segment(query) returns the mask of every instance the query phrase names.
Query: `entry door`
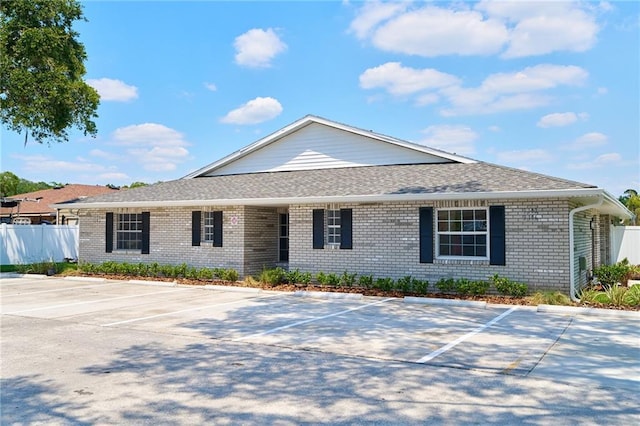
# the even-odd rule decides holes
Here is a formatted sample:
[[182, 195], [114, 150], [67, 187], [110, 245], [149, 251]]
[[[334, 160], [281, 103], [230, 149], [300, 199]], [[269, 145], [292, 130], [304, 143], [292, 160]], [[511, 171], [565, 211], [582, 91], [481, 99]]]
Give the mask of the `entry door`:
[[289, 213], [280, 213], [279, 216], [279, 262], [289, 262]]

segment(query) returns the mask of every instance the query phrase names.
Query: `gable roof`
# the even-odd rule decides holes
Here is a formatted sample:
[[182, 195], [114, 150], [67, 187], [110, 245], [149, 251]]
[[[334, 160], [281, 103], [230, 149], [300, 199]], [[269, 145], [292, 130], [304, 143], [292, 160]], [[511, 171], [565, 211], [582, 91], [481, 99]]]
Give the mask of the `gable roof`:
[[191, 173], [183, 178], [190, 178], [230, 174], [270, 172], [383, 165], [427, 163], [474, 163], [474, 160], [381, 134], [328, 120], [317, 116], [308, 115], [291, 124], [225, 157]]

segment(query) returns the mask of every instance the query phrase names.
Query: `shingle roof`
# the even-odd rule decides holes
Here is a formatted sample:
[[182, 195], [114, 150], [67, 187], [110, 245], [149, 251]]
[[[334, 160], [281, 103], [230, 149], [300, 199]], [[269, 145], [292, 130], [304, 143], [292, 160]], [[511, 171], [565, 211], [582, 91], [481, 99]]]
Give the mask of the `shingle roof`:
[[455, 163], [377, 166], [231, 175], [176, 180], [80, 200], [76, 204], [93, 203], [112, 203], [116, 206], [137, 202], [157, 202], [159, 206], [166, 202], [193, 201], [196, 206], [198, 201], [225, 200], [314, 198], [323, 197], [390, 196], [397, 195], [407, 197], [429, 194], [459, 194], [462, 200], [466, 194], [479, 193], [557, 190], [575, 190], [596, 187], [586, 184], [481, 162], [468, 164]]
[[[51, 207], [52, 204], [56, 204], [69, 202], [73, 202], [82, 198], [87, 197], [116, 192], [118, 191], [105, 186], [74, 184], [69, 184], [64, 187], [40, 190], [28, 193], [14, 195], [5, 198], [12, 200], [21, 200], [19, 210], [21, 215], [55, 214], [55, 208]], [[0, 208], [0, 214], [7, 215], [12, 212], [12, 208]], [[14, 207], [13, 214], [17, 211]], [[29, 201], [38, 199], [38, 201]]]

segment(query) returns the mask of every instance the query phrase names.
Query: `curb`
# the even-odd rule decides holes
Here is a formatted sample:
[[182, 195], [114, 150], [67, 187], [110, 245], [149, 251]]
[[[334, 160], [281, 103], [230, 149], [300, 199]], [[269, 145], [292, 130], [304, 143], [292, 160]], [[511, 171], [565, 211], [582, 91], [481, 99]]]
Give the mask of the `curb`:
[[48, 276], [43, 274], [22, 274], [10, 272], [6, 273], [0, 273], [0, 278], [26, 278], [41, 279], [48, 278]]
[[174, 287], [178, 285], [175, 281], [171, 282], [158, 281], [136, 280], [129, 280], [125, 282], [132, 284], [149, 285], [165, 287]]
[[487, 302], [479, 301], [473, 301], [452, 299], [430, 298], [409, 296], [405, 296], [402, 300], [406, 303], [413, 303], [422, 304], [437, 305], [456, 306], [460, 306], [473, 307], [485, 309], [487, 305]]
[[618, 318], [635, 318], [640, 319], [640, 311], [629, 311], [609, 309], [564, 306], [556, 305], [538, 305], [537, 312], [548, 313], [558, 313], [580, 315], [585, 315]]
[[205, 285], [204, 288], [208, 290], [214, 290], [231, 292], [252, 293], [259, 293], [263, 291], [259, 288], [247, 287], [231, 286], [217, 285]]
[[82, 277], [72, 276], [68, 276], [63, 278], [64, 280], [75, 281], [80, 281], [99, 282], [103, 282], [108, 281], [104, 278], [92, 277]]
[[355, 300], [359, 300], [363, 298], [363, 294], [357, 293], [344, 293], [332, 292], [310, 291], [295, 291], [292, 296], [303, 297], [308, 297], [326, 299], [338, 299]]

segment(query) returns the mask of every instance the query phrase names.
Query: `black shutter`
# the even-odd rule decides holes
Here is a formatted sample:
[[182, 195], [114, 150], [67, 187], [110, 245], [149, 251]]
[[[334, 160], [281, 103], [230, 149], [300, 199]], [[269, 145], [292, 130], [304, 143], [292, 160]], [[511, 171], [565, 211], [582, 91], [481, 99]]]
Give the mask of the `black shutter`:
[[421, 207], [419, 210], [419, 243], [420, 263], [433, 263], [434, 256], [433, 237], [433, 207]]
[[490, 232], [490, 265], [506, 265], [505, 244], [505, 206], [490, 206], [489, 210]]
[[150, 254], [150, 212], [142, 212], [141, 216], [142, 222], [142, 231], [141, 252], [143, 254]]
[[341, 240], [340, 249], [352, 249], [352, 209], [340, 209], [340, 224]]
[[324, 209], [313, 209], [313, 249], [324, 249]]
[[114, 214], [111, 212], [106, 212], [105, 235], [105, 253], [113, 253], [113, 236], [114, 218]]
[[200, 246], [201, 238], [201, 211], [192, 211], [192, 246]]
[[223, 247], [223, 211], [213, 211], [213, 247]]

